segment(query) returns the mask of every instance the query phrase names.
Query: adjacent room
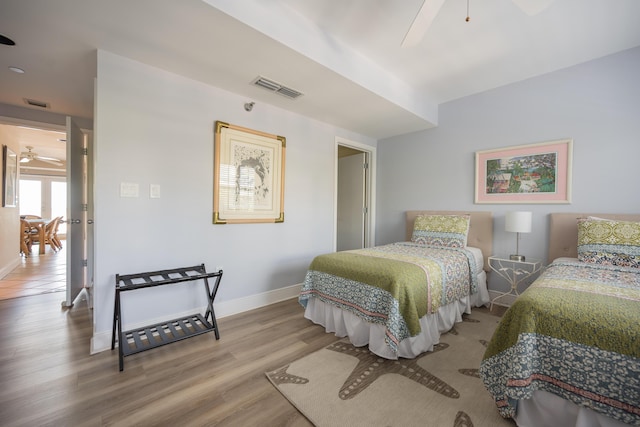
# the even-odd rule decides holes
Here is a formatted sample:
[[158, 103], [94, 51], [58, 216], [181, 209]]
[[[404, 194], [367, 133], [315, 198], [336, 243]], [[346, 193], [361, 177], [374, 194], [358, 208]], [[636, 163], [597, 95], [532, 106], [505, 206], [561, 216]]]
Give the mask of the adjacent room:
[[[2, 206], [0, 210], [0, 415], [3, 425], [289, 425], [342, 425], [607, 426], [640, 425], [640, 308], [640, 202], [635, 174], [640, 153], [640, 25], [640, 2], [633, 0], [488, 0], [331, 1], [286, 0], [82, 1], [6, 0], [0, 6], [0, 139], [2, 150]], [[550, 370], [536, 370], [530, 350], [539, 344], [555, 350], [544, 357]]]

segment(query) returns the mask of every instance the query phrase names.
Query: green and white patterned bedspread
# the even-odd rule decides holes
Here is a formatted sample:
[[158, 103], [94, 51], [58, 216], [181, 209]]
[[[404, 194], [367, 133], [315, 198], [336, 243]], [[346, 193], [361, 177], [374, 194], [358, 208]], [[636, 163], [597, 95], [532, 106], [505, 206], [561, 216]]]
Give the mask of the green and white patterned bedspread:
[[408, 337], [418, 335], [421, 331], [419, 320], [423, 315], [434, 313], [440, 307], [477, 292], [476, 262], [472, 253], [465, 249], [429, 246], [407, 242], [402, 242], [372, 248], [339, 252], [317, 256], [312, 262], [306, 275], [299, 299], [300, 304], [306, 308], [309, 298], [315, 298], [356, 314], [367, 322], [381, 324], [385, 326], [385, 340], [393, 351], [397, 353], [397, 343]]
[[556, 261], [521, 295], [504, 315], [488, 347], [480, 368], [480, 374], [487, 388], [494, 398], [500, 412], [505, 417], [513, 417], [517, 409], [517, 400], [531, 397], [535, 390], [543, 390], [628, 424], [640, 426], [640, 269], [591, 264], [574, 261]]

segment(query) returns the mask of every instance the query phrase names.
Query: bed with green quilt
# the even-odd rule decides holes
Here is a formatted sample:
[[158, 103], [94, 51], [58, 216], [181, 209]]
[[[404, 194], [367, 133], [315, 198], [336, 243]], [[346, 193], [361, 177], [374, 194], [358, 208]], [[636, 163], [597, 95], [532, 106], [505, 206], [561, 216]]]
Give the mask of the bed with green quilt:
[[[368, 346], [371, 351], [387, 359], [412, 358], [431, 349], [438, 343], [440, 334], [448, 330], [475, 306], [486, 304], [489, 300], [486, 284], [485, 259], [484, 251], [490, 252], [490, 234], [492, 230], [492, 218], [489, 212], [464, 213], [447, 211], [409, 211], [407, 215], [408, 240], [369, 248], [324, 254], [314, 258], [309, 267], [299, 297], [299, 302], [305, 309], [305, 317], [340, 337], [348, 336], [355, 346]], [[469, 246], [482, 242], [483, 247]]]
[[[565, 241], [557, 243], [549, 250], [550, 256], [569, 255], [555, 259], [529, 288], [521, 294], [503, 316], [487, 349], [480, 368], [480, 376], [493, 397], [501, 415], [515, 419], [519, 426], [605, 426], [640, 425], [640, 223], [626, 219], [640, 219], [636, 214], [612, 220], [612, 215], [552, 214], [550, 233], [570, 239], [576, 249], [572, 252], [566, 252], [572, 246]], [[560, 223], [572, 231], [556, 230]]]

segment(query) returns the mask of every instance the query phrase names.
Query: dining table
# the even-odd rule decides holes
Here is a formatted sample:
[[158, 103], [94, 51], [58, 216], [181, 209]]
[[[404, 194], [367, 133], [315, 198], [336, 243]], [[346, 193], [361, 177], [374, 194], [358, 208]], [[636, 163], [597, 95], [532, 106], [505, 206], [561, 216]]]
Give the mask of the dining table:
[[25, 219], [25, 220], [29, 225], [32, 229], [36, 229], [38, 231], [39, 241], [39, 254], [45, 254], [45, 225], [50, 221], [49, 219], [35, 218]]

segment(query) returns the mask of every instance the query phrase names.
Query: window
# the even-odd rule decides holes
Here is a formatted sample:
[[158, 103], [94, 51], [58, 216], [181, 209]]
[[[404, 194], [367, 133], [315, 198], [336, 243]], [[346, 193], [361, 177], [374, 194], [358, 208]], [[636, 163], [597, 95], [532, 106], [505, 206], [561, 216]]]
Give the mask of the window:
[[20, 215], [33, 215], [42, 216], [42, 184], [40, 180], [20, 179], [19, 184], [19, 209]]
[[[51, 219], [60, 216], [66, 219], [67, 205], [67, 183], [64, 181], [51, 181], [51, 199], [50, 203], [51, 209]], [[59, 225], [58, 234], [66, 234], [66, 222]]]
[[[20, 215], [37, 215], [43, 218], [50, 219], [60, 216], [66, 219], [67, 203], [67, 185], [65, 177], [48, 177], [28, 176], [22, 175], [19, 184], [19, 197]], [[60, 224], [58, 234], [64, 236], [66, 233], [66, 224]]]

